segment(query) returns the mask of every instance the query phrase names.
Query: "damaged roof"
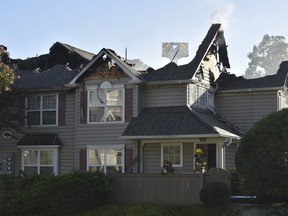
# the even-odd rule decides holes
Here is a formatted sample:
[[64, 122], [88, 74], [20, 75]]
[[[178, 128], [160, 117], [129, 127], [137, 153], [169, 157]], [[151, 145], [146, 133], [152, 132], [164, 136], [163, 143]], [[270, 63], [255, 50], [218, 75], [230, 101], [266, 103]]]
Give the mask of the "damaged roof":
[[76, 70], [72, 70], [68, 67], [63, 65], [55, 65], [50, 69], [40, 72], [36, 70], [16, 70], [16, 75], [21, 77], [20, 78], [15, 80], [15, 81], [11, 88], [14, 90], [37, 90], [42, 89], [40, 90], [47, 89], [61, 89], [65, 88], [65, 85], [71, 81], [77, 74], [78, 73]]
[[161, 68], [156, 70], [151, 69], [148, 73], [142, 75], [143, 79], [148, 82], [156, 81], [179, 80], [183, 80], [192, 79], [195, 73], [198, 69], [203, 59], [207, 54], [211, 46], [215, 42], [219, 47], [219, 57], [225, 67], [230, 68], [229, 60], [228, 59], [226, 45], [223, 32], [221, 29], [221, 24], [212, 24], [207, 34], [202, 42], [199, 47], [194, 58], [190, 63], [183, 65], [179, 66], [173, 62], [172, 62]]
[[68, 84], [73, 85], [82, 81], [83, 81], [83, 79], [91, 73], [91, 67], [93, 67], [93, 65], [100, 61], [103, 61], [103, 56], [108, 56], [108, 58], [114, 61], [116, 65], [120, 67], [123, 71], [125, 73], [132, 78], [132, 80], [136, 81], [140, 81], [140, 78], [141, 72], [134, 69], [119, 56], [116, 53], [116, 52], [110, 49], [103, 48], [86, 66], [79, 72], [79, 74]]
[[221, 73], [221, 74], [217, 81], [218, 85], [218, 91], [227, 91], [232, 90], [249, 89], [270, 88], [281, 88], [287, 86], [287, 81], [286, 83], [287, 78], [288, 68], [288, 61], [283, 61], [280, 65], [279, 69], [276, 74], [258, 78], [252, 79], [247, 79], [243, 77], [242, 76], [238, 77], [234, 74], [225, 73]]
[[168, 136], [179, 137], [198, 137], [210, 135], [212, 137], [228, 137], [239, 138], [240, 133], [234, 129], [230, 124], [230, 126], [224, 121], [210, 111], [206, 110], [201, 111], [192, 109], [191, 110], [186, 106], [174, 106], [172, 107], [154, 107], [144, 108], [138, 117], [132, 119], [123, 133], [122, 137], [134, 139], [137, 138], [151, 138], [149, 137], [157, 138], [170, 137]]

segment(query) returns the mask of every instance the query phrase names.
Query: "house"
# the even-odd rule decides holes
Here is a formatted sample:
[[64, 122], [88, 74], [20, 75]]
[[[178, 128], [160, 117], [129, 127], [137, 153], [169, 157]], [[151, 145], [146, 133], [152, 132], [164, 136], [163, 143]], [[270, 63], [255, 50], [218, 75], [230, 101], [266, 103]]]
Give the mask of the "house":
[[[213, 24], [198, 49], [195, 58], [188, 64], [179, 66], [172, 62], [157, 70], [150, 68], [145, 72], [141, 72], [134, 69], [112, 50], [105, 48], [95, 55], [62, 43], [57, 42], [50, 50], [50, 54], [40, 58], [28, 59], [28, 63], [22, 65], [17, 71], [21, 78], [14, 83], [13, 92], [18, 95], [19, 107], [16, 111], [19, 115], [20, 132], [11, 130], [1, 131], [5, 136], [0, 140], [1, 152], [12, 157], [15, 165], [15, 170], [22, 170], [27, 174], [52, 172], [56, 174], [68, 173], [74, 169], [89, 170], [98, 170], [107, 173], [123, 173], [127, 172], [142, 173], [160, 173], [164, 160], [170, 160], [178, 173], [189, 174], [195, 171], [195, 160], [194, 156], [197, 148], [201, 148], [205, 156], [207, 169], [214, 167], [221, 168], [226, 168], [225, 149], [233, 143], [237, 143], [242, 134], [240, 130], [215, 112], [215, 95], [218, 77], [230, 67], [224, 35], [220, 24]], [[78, 60], [77, 65], [69, 59]], [[11, 136], [18, 138], [12, 140]]]
[[[273, 82], [268, 79], [260, 78], [253, 81], [236, 77], [225, 70], [230, 67], [224, 34], [220, 24], [212, 24], [199, 47], [193, 60], [187, 64], [179, 66], [172, 62], [157, 70], [150, 68], [145, 72], [136, 70], [112, 50], [104, 48], [96, 55], [59, 42], [53, 45], [48, 55], [21, 62], [17, 72], [21, 78], [14, 83], [12, 94], [16, 96], [18, 106], [11, 108], [10, 112], [17, 116], [18, 130], [10, 128], [2, 128], [0, 142], [0, 160], [4, 161], [0, 170], [0, 174], [12, 174], [22, 170], [27, 174], [44, 173], [64, 174], [76, 169], [84, 171], [101, 171], [105, 173], [134, 173], [157, 174], [161, 172], [164, 160], [170, 161], [178, 174], [193, 174], [197, 168], [194, 155], [199, 151], [203, 153], [206, 164], [204, 169], [216, 168], [229, 169], [234, 168], [234, 157], [235, 149], [242, 135], [253, 123], [250, 117], [244, 119], [237, 110], [240, 103], [245, 107], [239, 111], [249, 113], [249, 108], [259, 105], [253, 98], [258, 98], [264, 106], [259, 108], [262, 116], [271, 111], [268, 106], [282, 107], [286, 96], [286, 81], [287, 77], [286, 62], [282, 65], [277, 75], [271, 75]], [[259, 87], [251, 88], [257, 84]], [[271, 96], [270, 100], [266, 94]]]

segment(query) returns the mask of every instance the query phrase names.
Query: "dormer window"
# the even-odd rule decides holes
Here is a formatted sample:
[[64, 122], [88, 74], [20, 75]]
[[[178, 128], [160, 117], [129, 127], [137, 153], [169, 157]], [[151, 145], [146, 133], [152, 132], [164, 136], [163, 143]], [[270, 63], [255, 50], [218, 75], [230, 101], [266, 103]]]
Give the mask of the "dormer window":
[[214, 109], [214, 93], [213, 91], [208, 89], [203, 86], [198, 85], [194, 84], [189, 84], [187, 88], [187, 97], [188, 101], [187, 102], [189, 106], [193, 106], [203, 108], [207, 108]]
[[109, 82], [105, 82], [95, 89], [90, 89], [89, 87], [88, 94], [88, 119], [89, 123], [112, 122], [123, 122], [124, 116], [124, 88], [117, 86], [112, 86]]

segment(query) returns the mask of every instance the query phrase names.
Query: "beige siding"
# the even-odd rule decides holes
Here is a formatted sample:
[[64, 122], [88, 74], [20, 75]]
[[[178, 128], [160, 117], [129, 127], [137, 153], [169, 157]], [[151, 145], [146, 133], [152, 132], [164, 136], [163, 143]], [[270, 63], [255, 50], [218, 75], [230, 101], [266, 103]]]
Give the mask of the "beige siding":
[[236, 147], [237, 145], [233, 143], [232, 144], [225, 148], [225, 167], [227, 170], [231, 170], [235, 168], [235, 159]]
[[215, 103], [216, 107], [215, 108], [216, 112], [229, 121], [243, 130], [246, 131], [252, 127], [255, 122], [261, 119], [271, 112], [277, 111], [277, 97], [276, 92], [267, 92], [265, 93], [260, 93], [256, 94], [254, 93], [232, 94], [217, 94], [215, 98]]
[[171, 86], [158, 87], [148, 88], [144, 89], [144, 106], [147, 107], [153, 107], [172, 106], [183, 106], [187, 104], [187, 98], [186, 85], [178, 85], [180, 86], [175, 85], [171, 85]]
[[[143, 150], [143, 172], [146, 173], [160, 173], [162, 169], [161, 152], [161, 143], [148, 143], [144, 145]], [[193, 148], [194, 148], [192, 143], [183, 143], [183, 167], [176, 167], [175, 169], [177, 173], [193, 173], [194, 169], [193, 164], [194, 159], [193, 152]]]

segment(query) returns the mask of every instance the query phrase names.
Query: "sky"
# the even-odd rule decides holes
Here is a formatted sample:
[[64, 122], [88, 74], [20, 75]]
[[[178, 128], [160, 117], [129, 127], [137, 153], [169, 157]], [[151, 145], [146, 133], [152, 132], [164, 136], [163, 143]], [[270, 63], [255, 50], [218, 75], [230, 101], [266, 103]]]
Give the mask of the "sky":
[[171, 60], [162, 56], [162, 42], [184, 42], [189, 44], [189, 56], [178, 61], [178, 65], [185, 64], [193, 59], [199, 46], [206, 35], [212, 23], [222, 23], [231, 67], [228, 71], [240, 76], [244, 74], [249, 62], [247, 54], [252, 51], [254, 45], [258, 45], [266, 33], [271, 36], [282, 35], [288, 40], [287, 14], [288, 1], [284, 0], [162, 0], [82, 0], [40, 0], [0, 0], [1, 16], [0, 44], [5, 45], [8, 49], [11, 58], [15, 59], [19, 58], [23, 59], [49, 53], [50, 47], [57, 41], [97, 54], [103, 48], [113, 49], [119, 55], [125, 58], [125, 49], [127, 48], [127, 59], [139, 59], [151, 67], [155, 69], [165, 66]]

